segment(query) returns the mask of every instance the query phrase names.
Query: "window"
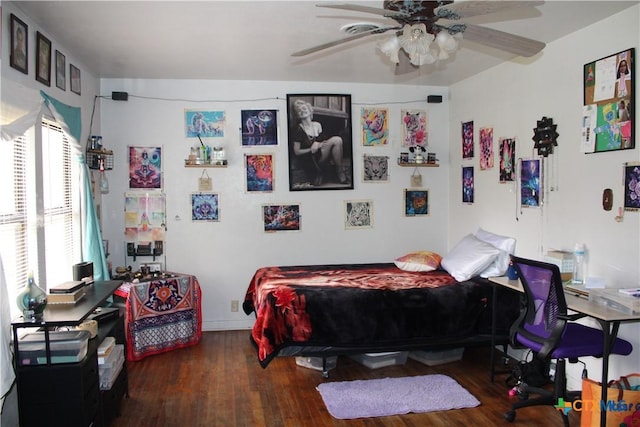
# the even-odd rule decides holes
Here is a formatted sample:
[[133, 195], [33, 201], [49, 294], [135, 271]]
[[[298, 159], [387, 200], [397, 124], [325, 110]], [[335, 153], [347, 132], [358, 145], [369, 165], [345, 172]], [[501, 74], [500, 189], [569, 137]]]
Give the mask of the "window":
[[[44, 118], [40, 127], [31, 129], [11, 143], [0, 143], [0, 179], [3, 184], [0, 189], [0, 252], [2, 256], [10, 301], [14, 301], [17, 294], [26, 281], [29, 271], [33, 271], [36, 281], [44, 289], [71, 279], [72, 267], [80, 257], [80, 221], [78, 179], [79, 167], [72, 154], [71, 143], [56, 123]], [[12, 315], [17, 315], [17, 305], [11, 304]]]

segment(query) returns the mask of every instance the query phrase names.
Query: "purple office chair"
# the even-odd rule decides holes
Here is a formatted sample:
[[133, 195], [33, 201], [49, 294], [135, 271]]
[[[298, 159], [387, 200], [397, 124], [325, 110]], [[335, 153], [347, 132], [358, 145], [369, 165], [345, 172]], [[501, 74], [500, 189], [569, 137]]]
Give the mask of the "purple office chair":
[[[566, 302], [559, 268], [552, 264], [511, 256], [511, 260], [518, 272], [525, 294], [525, 298], [521, 314], [512, 327], [512, 342], [531, 349], [537, 358], [547, 366], [550, 359], [556, 359], [556, 365], [554, 386], [552, 391], [523, 384], [519, 386], [518, 394], [525, 400], [514, 403], [510, 411], [505, 414], [505, 419], [510, 422], [515, 421], [517, 409], [531, 406], [548, 405], [555, 406], [561, 397], [566, 403], [580, 398], [580, 391], [566, 391], [566, 359], [575, 363], [579, 357], [591, 356], [600, 358], [603, 354], [604, 334], [601, 330], [572, 322], [586, 315], [580, 314], [568, 315]], [[612, 344], [610, 354], [629, 355], [632, 351], [632, 344], [616, 337]], [[561, 411], [557, 411], [563, 416], [564, 426], [569, 427], [568, 415]], [[539, 395], [535, 398], [529, 398], [529, 393]]]

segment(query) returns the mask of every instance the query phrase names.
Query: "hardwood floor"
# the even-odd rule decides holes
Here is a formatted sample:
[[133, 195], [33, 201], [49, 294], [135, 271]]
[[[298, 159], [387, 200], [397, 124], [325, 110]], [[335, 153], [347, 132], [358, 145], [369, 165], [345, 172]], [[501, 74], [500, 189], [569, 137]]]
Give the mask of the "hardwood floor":
[[[538, 407], [519, 410], [514, 424], [504, 421], [503, 415], [510, 407], [506, 374], [498, 375], [492, 384], [489, 380], [488, 366], [489, 354], [486, 348], [467, 348], [461, 361], [430, 367], [409, 359], [405, 365], [371, 370], [346, 357], [339, 358], [335, 369], [331, 370], [329, 379], [324, 379], [319, 371], [296, 366], [294, 358], [278, 357], [264, 370], [258, 363], [256, 353], [249, 340], [249, 331], [225, 331], [221, 332], [205, 332], [199, 345], [128, 363], [130, 396], [122, 400], [120, 416], [111, 424], [115, 427], [204, 426], [249, 426], [290, 427], [309, 426], [361, 427], [386, 426], [402, 427], [447, 426], [563, 426], [562, 418], [553, 407]], [[434, 373], [446, 374], [455, 379], [482, 403], [476, 408], [376, 418], [349, 420], [334, 419], [327, 411], [316, 386], [325, 381], [338, 381], [375, 378], [425, 375]], [[579, 425], [579, 415], [572, 411], [571, 425]]]

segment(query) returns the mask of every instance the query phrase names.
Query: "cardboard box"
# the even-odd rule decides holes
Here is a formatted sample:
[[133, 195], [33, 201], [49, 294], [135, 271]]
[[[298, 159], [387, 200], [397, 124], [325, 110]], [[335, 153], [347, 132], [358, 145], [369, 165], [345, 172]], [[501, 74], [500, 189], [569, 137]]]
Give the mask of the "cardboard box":
[[557, 265], [560, 271], [562, 281], [565, 282], [572, 279], [573, 273], [573, 253], [565, 251], [552, 250], [547, 252], [545, 258], [545, 262]]

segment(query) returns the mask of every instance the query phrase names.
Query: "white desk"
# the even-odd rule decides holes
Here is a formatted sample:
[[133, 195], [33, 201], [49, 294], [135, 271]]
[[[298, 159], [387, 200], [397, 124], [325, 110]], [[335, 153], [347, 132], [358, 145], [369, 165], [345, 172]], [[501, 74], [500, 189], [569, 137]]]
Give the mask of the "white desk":
[[[601, 304], [591, 301], [583, 296], [579, 296], [569, 291], [565, 291], [565, 298], [568, 309], [588, 316], [596, 320], [601, 326], [604, 336], [602, 363], [602, 373], [601, 384], [606, 385], [608, 382], [608, 374], [609, 358], [612, 344], [617, 335], [620, 323], [625, 322], [636, 322], [640, 321], [640, 314], [629, 314]], [[489, 278], [492, 283], [524, 293], [524, 290], [519, 280], [510, 280], [506, 276]], [[606, 413], [603, 409], [601, 413], [600, 425], [604, 427], [606, 424]], [[602, 387], [601, 401], [606, 401], [607, 398], [606, 387]]]

